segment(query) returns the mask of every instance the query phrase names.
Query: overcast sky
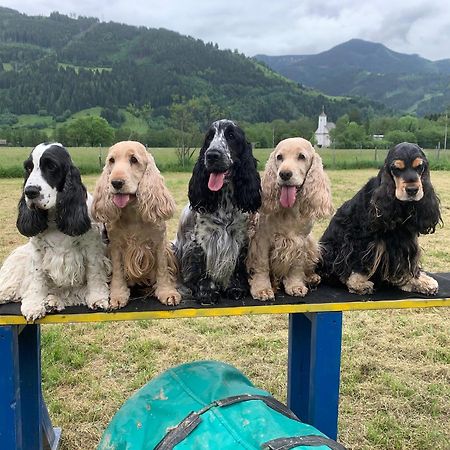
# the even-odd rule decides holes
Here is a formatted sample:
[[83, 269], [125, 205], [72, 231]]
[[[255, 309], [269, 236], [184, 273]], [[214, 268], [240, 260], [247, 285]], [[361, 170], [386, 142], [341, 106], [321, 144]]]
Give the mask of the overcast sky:
[[447, 0], [437, 2], [430, 0], [278, 0], [228, 0], [224, 1], [204, 0], [191, 1], [185, 0], [9, 0], [0, 0], [0, 5], [10, 7], [24, 13], [47, 15], [53, 11], [70, 14], [99, 17], [102, 21], [116, 21], [133, 25], [143, 25], [149, 27], [163, 27], [210, 42], [218, 43], [220, 48], [237, 49], [250, 57], [260, 52], [271, 55], [290, 54], [307, 54], [320, 52], [354, 37], [382, 43], [394, 50], [405, 53], [416, 53], [430, 59], [450, 58], [450, 6]]

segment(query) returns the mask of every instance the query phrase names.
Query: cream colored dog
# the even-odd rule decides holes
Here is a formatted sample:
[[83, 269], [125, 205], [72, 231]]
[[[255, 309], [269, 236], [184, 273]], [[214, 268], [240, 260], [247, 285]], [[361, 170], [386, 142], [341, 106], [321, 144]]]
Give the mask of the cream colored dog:
[[115, 144], [110, 148], [102, 174], [96, 185], [92, 213], [99, 222], [105, 223], [110, 243], [110, 251], [113, 269], [110, 296], [111, 308], [120, 308], [128, 303], [130, 293], [129, 286], [140, 284], [150, 286], [160, 302], [169, 305], [176, 305], [182, 299], [175, 286], [176, 272], [175, 258], [166, 236], [166, 220], [172, 217], [175, 207], [174, 200], [165, 185], [164, 180], [156, 166], [152, 156], [141, 143], [133, 141], [126, 141]]
[[306, 296], [309, 286], [317, 285], [320, 281], [320, 276], [315, 273], [315, 268], [319, 260], [319, 247], [311, 233], [314, 221], [332, 214], [333, 210], [331, 198], [329, 179], [323, 170], [322, 160], [308, 141], [302, 138], [289, 138], [280, 142], [270, 156], [262, 178], [262, 207], [255, 220], [254, 228], [251, 232], [251, 239], [247, 262], [252, 297], [263, 301], [272, 299], [281, 282], [287, 294], [297, 296]]

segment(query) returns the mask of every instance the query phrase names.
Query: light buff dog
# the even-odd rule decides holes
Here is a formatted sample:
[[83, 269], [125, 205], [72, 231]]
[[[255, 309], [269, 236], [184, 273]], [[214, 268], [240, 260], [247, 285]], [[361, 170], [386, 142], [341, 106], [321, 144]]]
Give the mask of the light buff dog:
[[254, 228], [250, 230], [251, 239], [247, 261], [250, 288], [252, 297], [264, 301], [274, 299], [275, 293], [282, 283], [287, 295], [304, 296], [308, 293], [308, 286], [316, 286], [320, 281], [320, 276], [314, 272], [320, 256], [319, 247], [311, 233], [314, 221], [332, 214], [333, 210], [328, 176], [324, 173], [321, 158], [315, 151], [310, 142], [302, 138], [289, 138], [280, 142], [269, 157], [262, 179], [262, 206], [254, 222]]
[[95, 188], [92, 214], [100, 222], [105, 223], [110, 243], [109, 247], [113, 269], [110, 292], [110, 303], [112, 308], [120, 308], [128, 303], [130, 294], [129, 287], [138, 284], [148, 286], [161, 303], [174, 306], [180, 302], [181, 297], [175, 286], [176, 282], [176, 264], [171, 245], [166, 236], [166, 221], [172, 217], [175, 209], [175, 203], [165, 184], [152, 156], [141, 143], [133, 141], [124, 141], [115, 144], [110, 148], [102, 174]]

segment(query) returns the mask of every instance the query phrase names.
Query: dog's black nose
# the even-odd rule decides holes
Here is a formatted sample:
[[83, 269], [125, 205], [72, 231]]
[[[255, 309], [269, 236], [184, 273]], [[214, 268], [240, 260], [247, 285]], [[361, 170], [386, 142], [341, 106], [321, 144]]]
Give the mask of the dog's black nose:
[[279, 174], [280, 178], [285, 181], [289, 180], [292, 176], [292, 171], [281, 171]]
[[418, 192], [419, 188], [414, 186], [409, 186], [405, 188], [407, 194], [412, 197], [413, 196], [415, 196]]
[[121, 189], [124, 186], [125, 182], [125, 181], [120, 179], [118, 180], [112, 180], [111, 183], [113, 187], [117, 190]]
[[206, 158], [208, 162], [214, 162], [220, 159], [221, 155], [220, 151], [219, 150], [211, 149], [206, 152]]
[[41, 188], [40, 186], [27, 186], [24, 191], [25, 195], [28, 199], [34, 199], [40, 196]]

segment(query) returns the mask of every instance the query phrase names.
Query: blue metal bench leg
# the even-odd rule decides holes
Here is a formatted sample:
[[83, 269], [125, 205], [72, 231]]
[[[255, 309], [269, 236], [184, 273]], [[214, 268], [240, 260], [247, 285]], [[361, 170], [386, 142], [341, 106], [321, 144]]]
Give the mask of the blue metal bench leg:
[[2, 450], [50, 449], [54, 450], [58, 448], [60, 432], [55, 433], [51, 425], [47, 409], [42, 397], [41, 386], [40, 331], [40, 326], [35, 324], [23, 326], [0, 326], [0, 353], [2, 361], [0, 368], [0, 439]]
[[301, 420], [314, 426], [331, 438], [336, 439], [337, 433], [341, 348], [342, 328], [342, 312], [324, 312], [326, 313], [290, 314], [289, 320], [288, 375], [288, 406]]

